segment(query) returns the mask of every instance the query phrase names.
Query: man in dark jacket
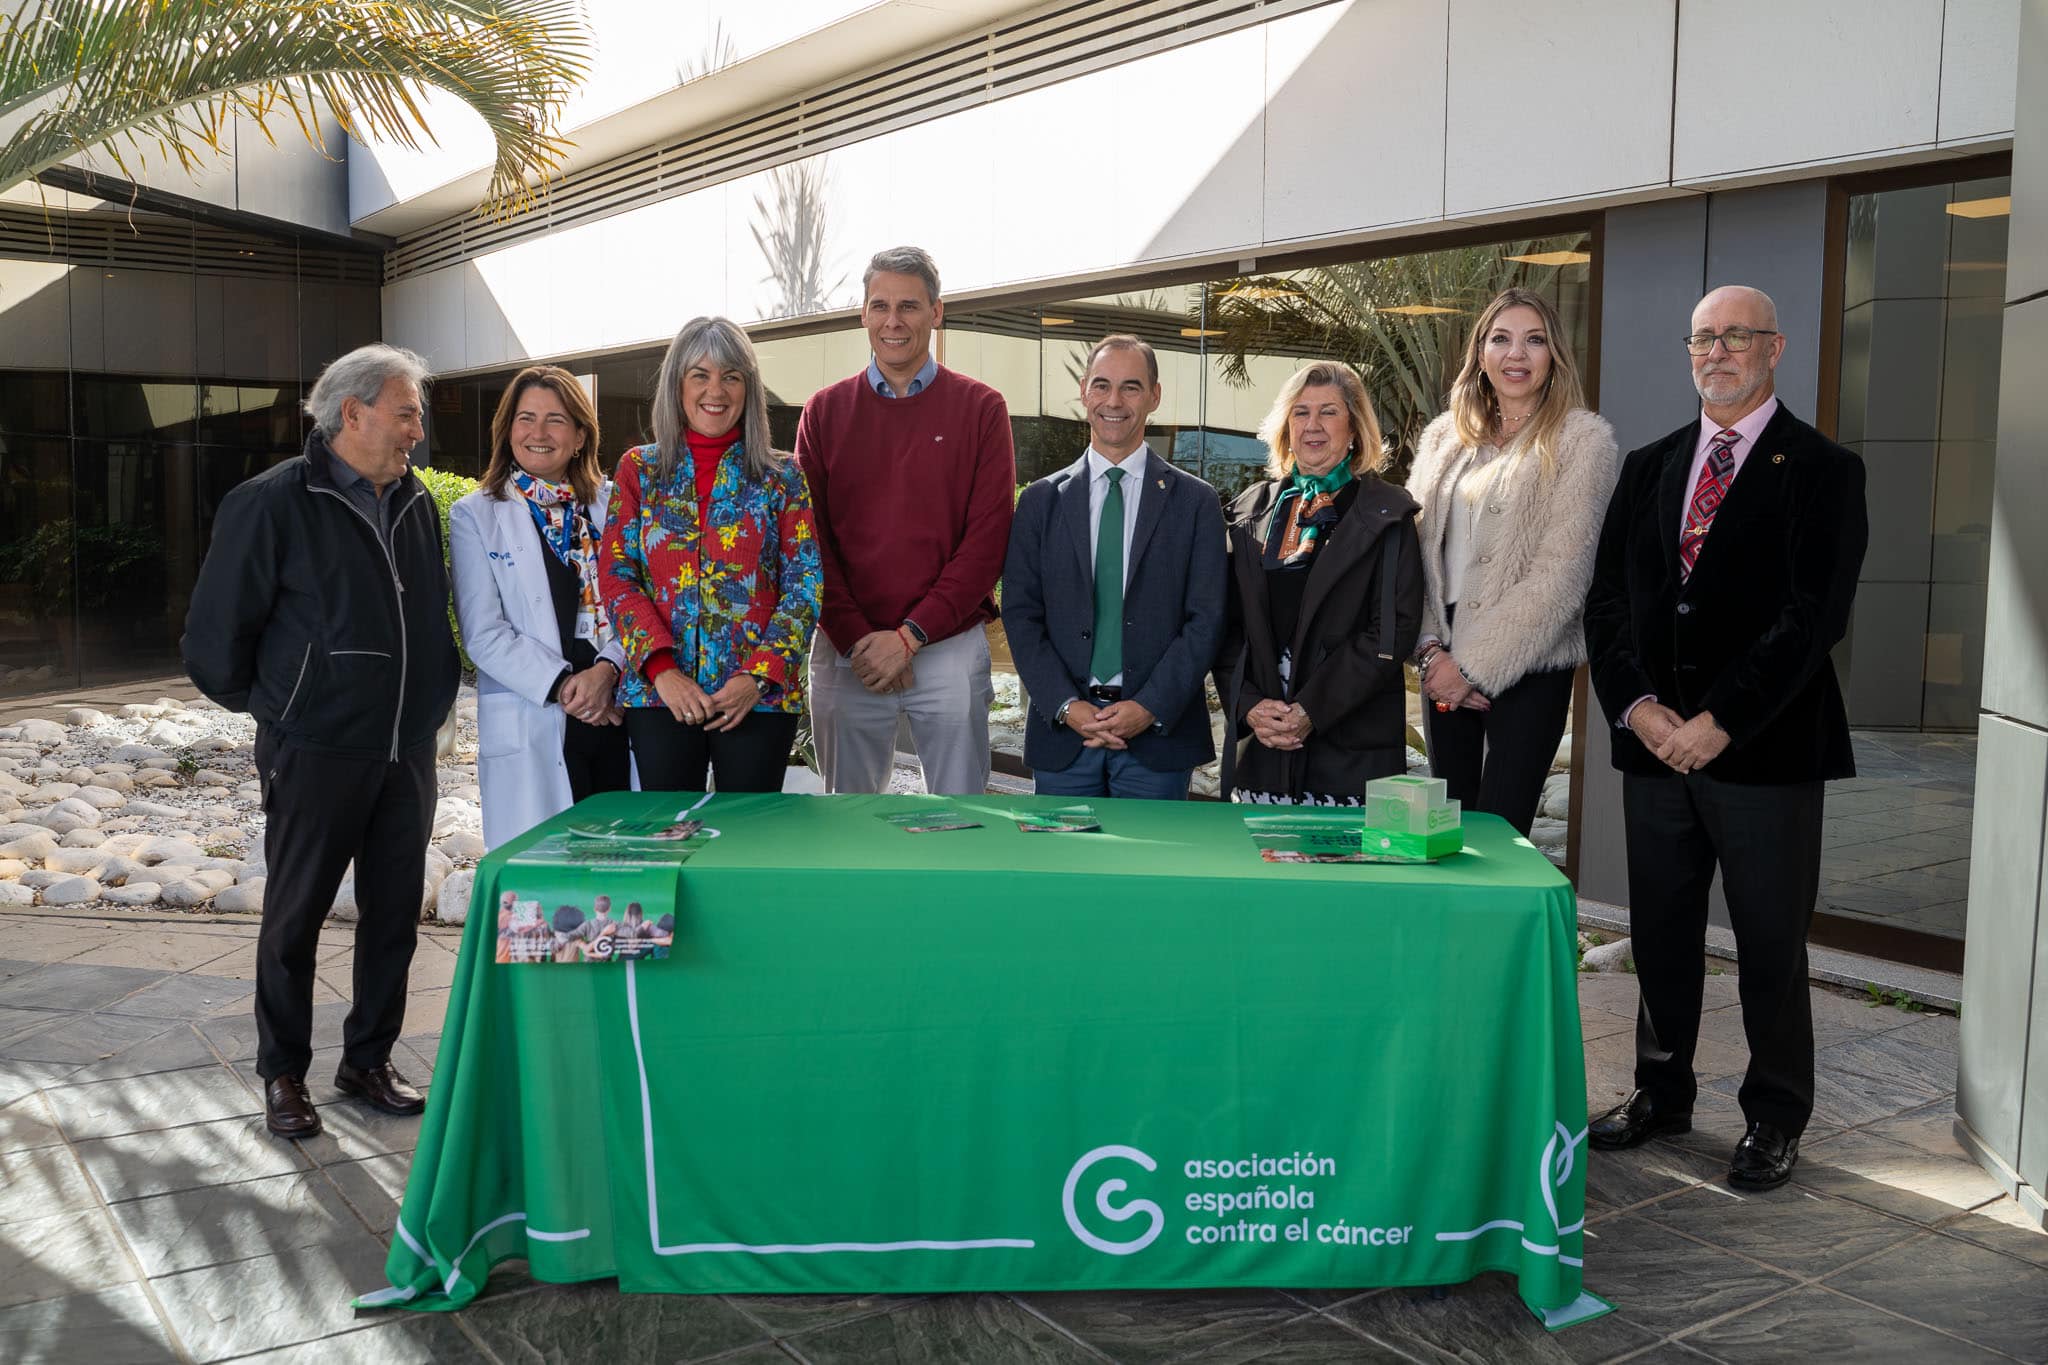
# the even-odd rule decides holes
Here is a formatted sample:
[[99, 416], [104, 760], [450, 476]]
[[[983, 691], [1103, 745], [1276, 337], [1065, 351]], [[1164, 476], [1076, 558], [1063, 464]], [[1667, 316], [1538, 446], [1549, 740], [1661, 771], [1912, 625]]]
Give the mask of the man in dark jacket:
[[1731, 1185], [1766, 1190], [1789, 1177], [1813, 1103], [1815, 1069], [1805, 940], [1818, 893], [1824, 781], [1854, 774], [1845, 710], [1828, 652], [1845, 635], [1868, 534], [1862, 461], [1794, 417], [1773, 395], [1773, 372], [1785, 346], [1772, 300], [1757, 290], [1734, 285], [1713, 291], [1695, 308], [1687, 341], [1702, 417], [1628, 456], [1606, 517], [1585, 614], [1593, 687], [1614, 723], [1613, 760], [1623, 775], [1634, 958], [1641, 990], [1634, 1094], [1589, 1128], [1592, 1147], [1614, 1149], [1690, 1128], [1710, 883], [1718, 866], [1740, 957], [1739, 994], [1751, 1062], [1737, 1098], [1749, 1124], [1731, 1159]]
[[1214, 488], [1159, 458], [1144, 442], [1145, 422], [1162, 399], [1156, 356], [1147, 342], [1118, 333], [1096, 343], [1081, 382], [1081, 399], [1091, 430], [1091, 447], [1075, 464], [1026, 488], [1019, 498], [1007, 552], [1002, 617], [1015, 664], [1031, 699], [1024, 746], [1040, 794], [1184, 800], [1192, 769], [1215, 755], [1203, 685], [1224, 627], [1226, 570], [1223, 520]]
[[435, 802], [434, 736], [456, 697], [460, 669], [446, 613], [448, 591], [438, 514], [426, 486], [409, 469], [409, 453], [423, 438], [424, 360], [408, 351], [372, 344], [332, 362], [305, 402], [314, 425], [302, 455], [236, 487], [224, 499], [190, 605], [181, 648], [188, 674], [199, 689], [229, 710], [249, 712], [259, 721], [255, 754], [263, 791], [267, 876], [257, 964], [255, 1012], [268, 1127], [280, 1137], [308, 1138], [322, 1127], [304, 1082], [311, 1055], [312, 991], [318, 932], [352, 859], [358, 910], [351, 1007], [335, 1087], [387, 1113], [417, 1114], [424, 1101], [391, 1064], [390, 1051], [401, 1030]]

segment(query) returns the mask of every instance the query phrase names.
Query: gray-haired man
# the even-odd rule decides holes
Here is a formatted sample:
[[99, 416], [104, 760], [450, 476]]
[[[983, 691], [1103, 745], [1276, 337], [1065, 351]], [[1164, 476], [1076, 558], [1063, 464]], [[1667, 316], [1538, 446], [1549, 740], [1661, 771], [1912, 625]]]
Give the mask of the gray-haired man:
[[305, 403], [314, 425], [302, 455], [238, 486], [224, 499], [190, 605], [182, 648], [188, 675], [206, 696], [259, 722], [255, 753], [263, 791], [267, 877], [258, 952], [255, 1012], [268, 1127], [279, 1136], [302, 1139], [321, 1131], [304, 1079], [311, 1059], [312, 987], [318, 932], [352, 859], [358, 908], [352, 1008], [345, 1022], [336, 1087], [387, 1113], [418, 1113], [424, 1101], [389, 1062], [402, 1023], [435, 800], [434, 735], [454, 700], [460, 671], [446, 612], [448, 590], [439, 520], [428, 489], [409, 469], [409, 453], [423, 438], [424, 362], [411, 352], [374, 344], [340, 357], [320, 376]]

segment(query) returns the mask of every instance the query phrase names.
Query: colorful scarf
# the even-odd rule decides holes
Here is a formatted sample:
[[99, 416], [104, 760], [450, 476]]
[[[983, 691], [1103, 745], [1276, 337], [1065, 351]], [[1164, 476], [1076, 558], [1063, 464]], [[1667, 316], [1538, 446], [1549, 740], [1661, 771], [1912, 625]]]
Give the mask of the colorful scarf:
[[1305, 560], [1313, 555], [1327, 520], [1316, 515], [1334, 505], [1335, 495], [1355, 478], [1349, 459], [1344, 459], [1323, 475], [1310, 476], [1297, 471], [1287, 478], [1275, 502], [1265, 533], [1269, 542], [1283, 515], [1287, 517], [1277, 557], [1283, 563], [1298, 559]]
[[515, 464], [509, 480], [525, 499], [543, 539], [560, 562], [576, 571], [580, 587], [580, 610], [592, 613], [597, 629], [597, 643], [610, 636], [610, 625], [597, 585], [598, 539], [587, 507], [577, 502], [572, 485], [551, 483], [536, 478]]

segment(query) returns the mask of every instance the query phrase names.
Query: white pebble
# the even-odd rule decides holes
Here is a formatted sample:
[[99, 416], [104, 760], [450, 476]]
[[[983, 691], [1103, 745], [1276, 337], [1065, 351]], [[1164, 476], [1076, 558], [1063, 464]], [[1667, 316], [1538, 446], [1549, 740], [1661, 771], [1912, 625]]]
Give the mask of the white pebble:
[[0, 857], [16, 858], [34, 861], [42, 860], [58, 847], [57, 837], [46, 830], [37, 833], [21, 837], [0, 845]]
[[163, 886], [159, 898], [168, 905], [188, 908], [202, 905], [213, 897], [216, 889], [196, 880], [173, 881]]
[[73, 798], [101, 810], [115, 809], [125, 805], [127, 799], [121, 792], [102, 786], [87, 784], [76, 788]]
[[487, 851], [487, 847], [480, 835], [466, 831], [457, 831], [444, 836], [434, 845], [446, 856], [455, 861], [473, 861], [482, 857]]
[[49, 749], [65, 744], [70, 737], [64, 725], [45, 719], [33, 718], [22, 722], [18, 726], [19, 737], [42, 748]]
[[0, 880], [10, 880], [20, 877], [27, 869], [27, 864], [17, 859], [0, 859]]
[[117, 905], [142, 906], [156, 903], [161, 898], [162, 886], [153, 882], [132, 882], [117, 886], [103, 888], [99, 896], [103, 901]]
[[80, 789], [80, 784], [70, 781], [67, 774], [66, 779], [42, 784], [36, 790], [36, 796], [41, 800], [52, 803], [71, 797]]
[[93, 708], [79, 707], [67, 711], [64, 722], [69, 726], [83, 728], [94, 726], [108, 719], [103, 713]]
[[67, 905], [80, 904], [96, 900], [100, 897], [102, 890], [101, 884], [91, 877], [73, 876], [43, 888], [40, 896], [44, 905]]
[[59, 847], [45, 858], [45, 868], [72, 874], [84, 874], [94, 872], [108, 860], [108, 855], [97, 849], [84, 849]]
[[90, 768], [80, 766], [70, 769], [65, 775], [66, 781], [80, 787], [90, 784], [94, 776]]
[[134, 784], [132, 776], [127, 772], [110, 768], [105, 768], [95, 772], [92, 785], [124, 794], [133, 790]]
[[78, 849], [98, 848], [108, 836], [103, 829], [87, 826], [82, 826], [64, 835], [60, 841], [60, 847]]
[[0, 881], [0, 906], [26, 906], [34, 904], [36, 892], [32, 887], [13, 881]]
[[213, 908], [224, 912], [247, 913], [261, 913], [265, 878], [258, 877], [246, 883], [241, 883], [218, 892], [213, 899]]
[[443, 923], [455, 925], [465, 924], [475, 876], [474, 869], [459, 869], [449, 874], [439, 888], [436, 900], [436, 918]]
[[139, 764], [155, 760], [166, 760], [170, 757], [161, 750], [148, 745], [136, 744], [124, 744], [114, 749], [109, 756], [111, 760], [122, 763]]

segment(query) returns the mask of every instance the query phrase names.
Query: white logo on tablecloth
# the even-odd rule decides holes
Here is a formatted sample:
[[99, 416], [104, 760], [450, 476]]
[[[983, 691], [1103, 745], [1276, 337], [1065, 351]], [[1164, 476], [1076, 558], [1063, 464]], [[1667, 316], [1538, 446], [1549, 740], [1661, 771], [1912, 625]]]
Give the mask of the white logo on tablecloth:
[[1122, 1205], [1111, 1205], [1110, 1198], [1127, 1190], [1127, 1182], [1117, 1177], [1104, 1180], [1095, 1193], [1095, 1206], [1102, 1215], [1114, 1222], [1125, 1222], [1141, 1214], [1149, 1215], [1151, 1225], [1142, 1235], [1131, 1241], [1115, 1242], [1096, 1236], [1083, 1225], [1076, 1210], [1075, 1195], [1082, 1176], [1097, 1162], [1114, 1158], [1134, 1162], [1148, 1172], [1157, 1170], [1156, 1162], [1144, 1152], [1126, 1145], [1114, 1144], [1099, 1147], [1083, 1155], [1069, 1171], [1063, 1188], [1062, 1203], [1066, 1222], [1079, 1241], [1096, 1250], [1113, 1255], [1128, 1255], [1144, 1249], [1155, 1240], [1163, 1229], [1164, 1215], [1158, 1203], [1144, 1199], [1136, 1199]]

